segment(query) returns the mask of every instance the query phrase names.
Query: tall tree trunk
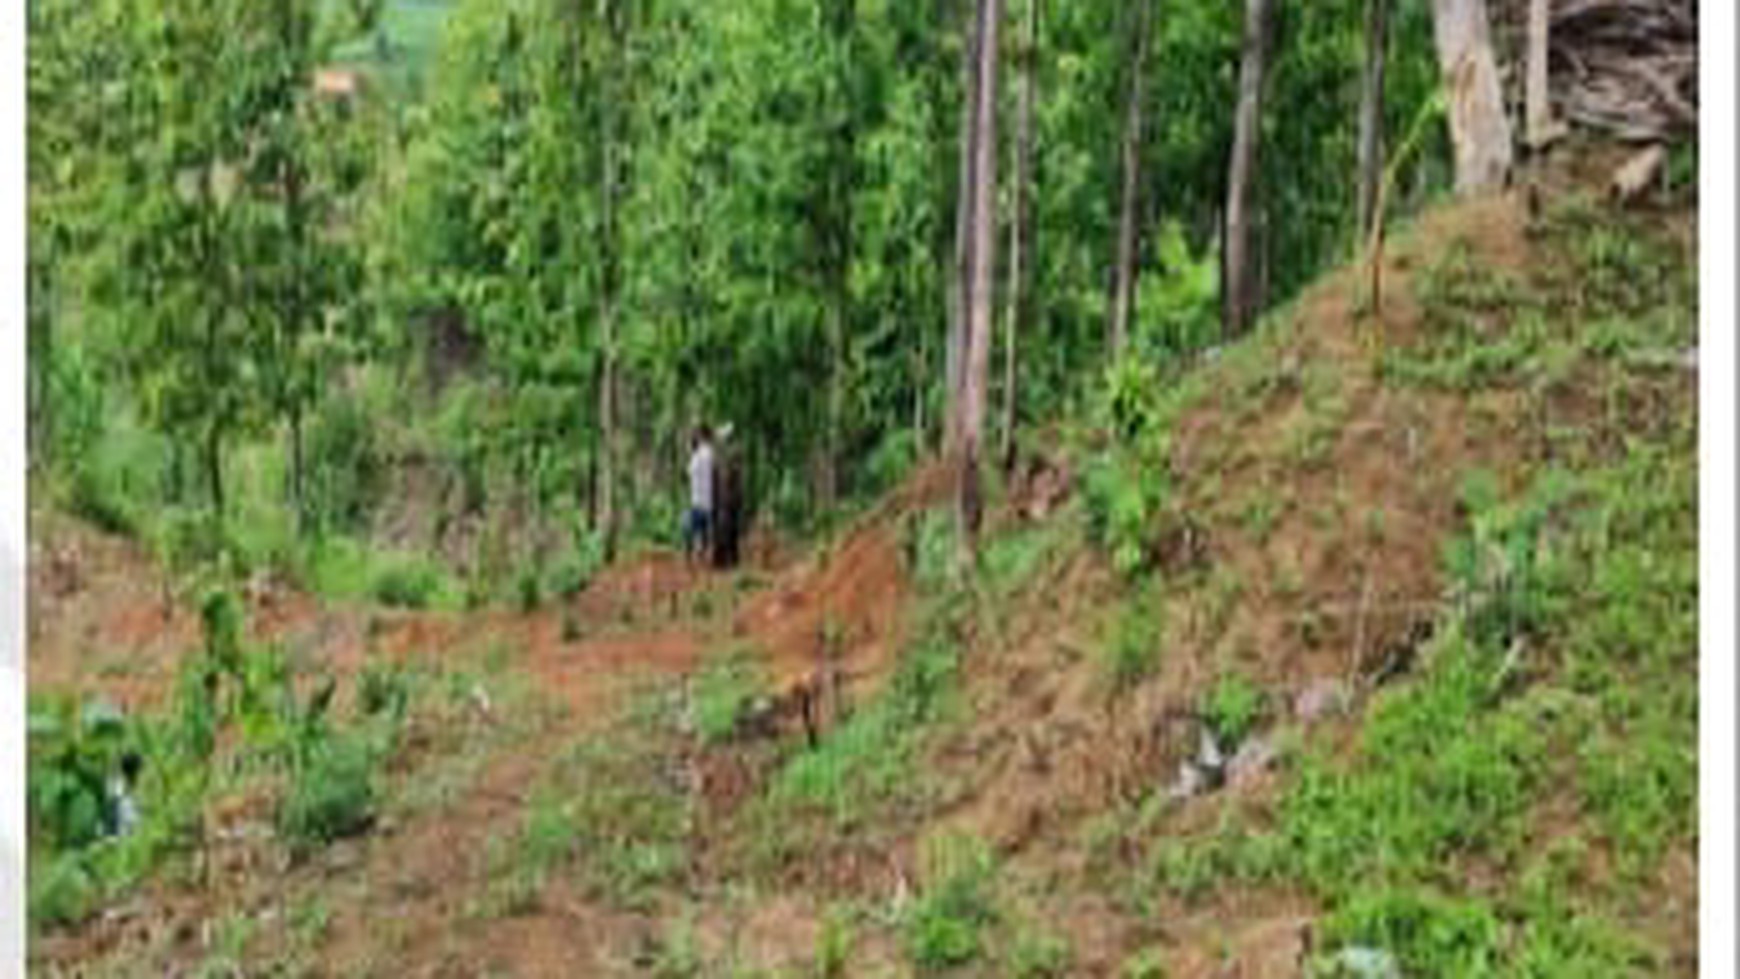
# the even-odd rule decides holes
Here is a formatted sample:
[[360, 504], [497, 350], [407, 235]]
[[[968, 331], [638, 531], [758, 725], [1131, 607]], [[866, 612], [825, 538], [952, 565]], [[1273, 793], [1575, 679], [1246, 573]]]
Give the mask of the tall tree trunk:
[[1151, 10], [1154, 0], [1137, 0], [1136, 36], [1133, 40], [1124, 130], [1121, 148], [1122, 176], [1121, 197], [1116, 254], [1115, 276], [1108, 333], [1108, 347], [1114, 360], [1122, 356], [1127, 341], [1134, 303], [1134, 289], [1138, 249], [1138, 221], [1141, 153], [1143, 141], [1144, 70], [1149, 42]]
[[961, 396], [966, 358], [970, 283], [970, 247], [972, 204], [969, 188], [973, 179], [973, 159], [971, 153], [975, 108], [975, 83], [978, 59], [979, 36], [974, 25], [976, 14], [963, 28], [958, 172], [960, 188], [956, 197], [955, 250], [950, 275], [949, 329], [946, 362], [944, 455], [953, 455], [960, 448]]
[[1466, 195], [1504, 185], [1512, 163], [1512, 127], [1506, 113], [1492, 44], [1485, 0], [1433, 0], [1434, 31], [1440, 69], [1448, 100], [1451, 136], [1454, 146], [1457, 193]]
[[617, 548], [617, 516], [615, 508], [617, 433], [616, 402], [617, 386], [615, 357], [619, 244], [616, 208], [618, 155], [617, 100], [621, 93], [616, 76], [620, 63], [621, 28], [618, 4], [613, 0], [600, 0], [612, 46], [602, 88], [600, 205], [602, 231], [600, 243], [602, 272], [598, 314], [601, 363], [598, 386], [600, 442], [598, 458], [598, 526], [602, 533], [605, 561], [614, 560]]
[[1262, 91], [1266, 65], [1266, 44], [1274, 0], [1247, 0], [1233, 150], [1230, 163], [1226, 215], [1224, 302], [1223, 333], [1229, 337], [1239, 336], [1248, 329], [1257, 312], [1250, 232], [1253, 193], [1258, 165]]
[[852, 235], [851, 193], [854, 182], [853, 167], [856, 148], [854, 117], [855, 70], [853, 38], [855, 27], [855, 0], [830, 0], [830, 39], [843, 50], [841, 77], [836, 81], [843, 105], [838, 106], [839, 120], [831, 139], [831, 157], [826, 194], [824, 239], [827, 257], [827, 291], [826, 328], [830, 362], [827, 391], [826, 430], [820, 469], [820, 501], [824, 512], [831, 512], [836, 504], [847, 365], [846, 351]]
[[1549, 59], [1550, 10], [1548, 0], [1529, 0], [1526, 102], [1526, 139], [1531, 150], [1540, 150], [1560, 135], [1560, 127], [1554, 122], [1550, 98]]
[[1019, 92], [1017, 98], [1016, 139], [1013, 180], [1013, 211], [1010, 234], [1009, 285], [1004, 366], [1002, 443], [999, 455], [1004, 472], [1010, 471], [1014, 464], [1017, 390], [1017, 352], [1019, 337], [1029, 318], [1031, 254], [1030, 197], [1031, 163], [1033, 148], [1032, 118], [1034, 109], [1039, 16], [1042, 0], [1027, 0], [1026, 27], [1020, 54]]
[[965, 280], [965, 367], [961, 394], [958, 497], [959, 550], [957, 566], [964, 571], [975, 559], [982, 506], [979, 467], [984, 422], [991, 324], [993, 271], [995, 259], [996, 118], [999, 42], [1002, 0], [977, 0], [975, 52], [977, 56], [972, 91], [973, 118], [970, 132], [971, 181], [963, 190], [970, 202], [969, 274]]
[[1367, 0], [1365, 42], [1365, 67], [1362, 86], [1358, 156], [1359, 162], [1358, 225], [1361, 243], [1369, 236], [1374, 221], [1383, 218], [1375, 212], [1381, 176], [1385, 165], [1384, 99], [1388, 36], [1388, 11], [1390, 0]]
[[[299, 274], [289, 283], [282, 299], [281, 348], [287, 362], [279, 369], [290, 372], [282, 406], [288, 416], [291, 454], [290, 490], [297, 534], [306, 534], [309, 528], [303, 453], [303, 400], [297, 375], [298, 341], [303, 330], [305, 305], [302, 279]], [[286, 161], [283, 170], [284, 216], [289, 236], [291, 250], [298, 264], [305, 260], [305, 225], [300, 174], [294, 161]]]
[[840, 450], [846, 364], [844, 334], [845, 302], [843, 281], [828, 290], [830, 294], [825, 313], [829, 366], [826, 394], [824, 437], [817, 467], [818, 484], [817, 489], [818, 504], [823, 514], [831, 513], [836, 505], [838, 492], [838, 459]]

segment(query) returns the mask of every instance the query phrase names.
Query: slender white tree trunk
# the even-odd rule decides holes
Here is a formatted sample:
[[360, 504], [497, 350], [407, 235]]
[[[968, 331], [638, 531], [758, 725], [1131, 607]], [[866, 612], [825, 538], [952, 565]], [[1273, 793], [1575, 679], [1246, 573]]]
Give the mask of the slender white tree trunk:
[[1018, 338], [1026, 322], [1031, 258], [1028, 252], [1031, 232], [1029, 212], [1035, 83], [1040, 0], [1027, 0], [1027, 20], [1021, 56], [1016, 126], [1016, 148], [1013, 179], [1014, 204], [1010, 235], [1009, 286], [1004, 367], [1002, 443], [999, 456], [1005, 470], [1013, 464], [1016, 414]]
[[974, 560], [982, 507], [979, 467], [984, 423], [991, 328], [993, 271], [995, 262], [996, 117], [999, 34], [1003, 0], [977, 0], [974, 84], [972, 88], [973, 121], [970, 130], [971, 181], [962, 191], [970, 197], [969, 275], [965, 282], [965, 361], [960, 411], [958, 510], [960, 551], [959, 564], [963, 569]]

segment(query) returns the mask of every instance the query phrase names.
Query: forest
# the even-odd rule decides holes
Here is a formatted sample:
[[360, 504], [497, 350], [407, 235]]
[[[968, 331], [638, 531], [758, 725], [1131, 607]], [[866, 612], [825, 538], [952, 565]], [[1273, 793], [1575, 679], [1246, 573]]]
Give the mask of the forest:
[[[505, 494], [547, 526], [658, 539], [676, 528], [685, 433], [698, 421], [732, 422], [754, 455], [755, 498], [780, 525], [807, 529], [886, 489], [945, 436], [959, 302], [963, 92], [971, 27], [964, 4], [458, 4], [417, 92], [319, 100], [307, 79], [383, 13], [364, 4], [295, 4], [142, 16], [132, 4], [34, 5], [31, 66], [33, 459], [65, 476], [80, 503], [118, 520], [228, 513], [245, 556], [264, 561], [364, 527], [383, 487], [369, 475], [409, 452], [474, 505]], [[1095, 391], [1118, 349], [1164, 371], [1243, 328], [1222, 316], [1218, 284], [1244, 16], [1233, 4], [1183, 4], [1165, 11], [1107, 2], [1008, 11], [997, 154], [1008, 177], [995, 192], [998, 296], [987, 296], [986, 439], [1007, 455], [1027, 421], [1051, 418]], [[1357, 245], [1358, 144], [1365, 21], [1359, 2], [1286, 6], [1264, 17], [1274, 38], [1256, 139], [1267, 164], [1242, 213], [1255, 310], [1280, 304]], [[1437, 76], [1425, 4], [1397, 8], [1376, 130], [1402, 133], [1430, 109]], [[1391, 209], [1413, 211], [1450, 184], [1442, 148], [1433, 145], [1402, 164]], [[359, 434], [346, 426], [408, 401], [405, 431]]]
[[[356, 975], [1642, 976], [1696, 973], [1697, 5], [1685, 0], [30, 0], [28, 5], [31, 962], [45, 974]], [[692, 433], [704, 425], [724, 438], [747, 524], [742, 562], [715, 570], [683, 560]]]

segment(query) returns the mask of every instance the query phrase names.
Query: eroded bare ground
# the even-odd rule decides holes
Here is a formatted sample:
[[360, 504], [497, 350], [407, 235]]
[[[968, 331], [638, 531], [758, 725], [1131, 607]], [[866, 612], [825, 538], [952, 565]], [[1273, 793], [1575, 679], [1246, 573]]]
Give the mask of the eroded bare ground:
[[[1076, 477], [1059, 456], [1010, 484], [993, 519], [987, 580], [959, 595], [920, 577], [914, 526], [949, 490], [940, 468], [927, 470], [821, 552], [750, 589], [657, 556], [613, 570], [568, 609], [459, 615], [325, 608], [305, 596], [266, 591], [251, 598], [254, 628], [342, 675], [379, 656], [464, 672], [472, 684], [414, 724], [375, 829], [291, 866], [246, 798], [213, 823], [242, 841], [218, 845], [79, 928], [47, 934], [32, 951], [41, 973], [450, 976], [904, 975], [951, 948], [950, 919], [976, 920], [963, 975], [1298, 976], [1322, 910], [1305, 889], [1276, 882], [1134, 892], [1129, 871], [1164, 840], [1208, 837], [1229, 820], [1264, 826], [1286, 781], [1285, 766], [1262, 758], [1232, 772], [1225, 787], [1155, 804], [1197, 745], [1202, 699], [1233, 671], [1264, 694], [1263, 744], [1356, 752], [1371, 690], [1400, 670], [1446, 611], [1442, 553], [1463, 525], [1457, 484], [1472, 469], [1518, 484], [1545, 462], [1613, 456], [1628, 433], [1670, 432], [1692, 409], [1696, 375], [1661, 371], [1596, 397], [1594, 375], [1576, 373], [1544, 385], [1452, 391], [1388, 382], [1378, 368], [1384, 348], [1410, 350], [1429, 333], [1417, 277], [1457, 242], [1497, 268], [1530, 269], [1541, 261], [1526, 207], [1500, 197], [1432, 214], [1396, 244], [1386, 263], [1387, 306], [1381, 339], [1361, 314], [1357, 271], [1330, 278], [1300, 298], [1275, 329], [1209, 368], [1170, 445], [1182, 528], [1160, 548], [1165, 589], [1144, 597], [1166, 637], [1149, 672], [1114, 691], [1104, 662], [1131, 595], [1101, 555], [1081, 546], [1080, 510], [1064, 502]], [[191, 616], [165, 608], [148, 561], [122, 544], [56, 522], [39, 523], [33, 568], [33, 684], [105, 693], [139, 707], [163, 695], [176, 656], [198, 640]], [[1662, 900], [1636, 909], [1630, 928], [1656, 938], [1674, 972], [1695, 968], [1696, 875], [1690, 847], [1674, 846], [1649, 878]], [[726, 649], [745, 649], [759, 668], [733, 725], [704, 731], [710, 669]], [[934, 704], [904, 665], [935, 636], [958, 657], [939, 668]], [[1541, 840], [1582, 820], [1571, 792], [1542, 793]], [[890, 700], [930, 711], [916, 726], [877, 713]], [[971, 870], [981, 858], [996, 865], [994, 886]]]

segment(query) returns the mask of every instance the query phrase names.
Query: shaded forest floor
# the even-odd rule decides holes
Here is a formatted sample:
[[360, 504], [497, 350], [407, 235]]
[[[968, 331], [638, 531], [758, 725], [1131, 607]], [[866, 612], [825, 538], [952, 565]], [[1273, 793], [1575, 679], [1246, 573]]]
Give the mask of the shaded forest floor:
[[[998, 488], [978, 573], [963, 584], [948, 573], [947, 475], [933, 466], [801, 562], [698, 577], [659, 554], [615, 566], [576, 599], [535, 610], [438, 613], [332, 606], [267, 586], [249, 592], [249, 627], [306, 671], [349, 677], [382, 662], [403, 664], [419, 690], [370, 831], [293, 861], [271, 834], [269, 786], [244, 784], [207, 804], [204, 843], [80, 925], [46, 929], [31, 951], [41, 975], [864, 976], [885, 975], [1292, 976], [1353, 950], [1391, 956], [1411, 975], [1693, 975], [1696, 971], [1696, 380], [1696, 218], [1683, 203], [1621, 213], [1578, 193], [1583, 174], [1557, 173], [1538, 189], [1437, 209], [1397, 236], [1386, 256], [1382, 331], [1362, 305], [1362, 269], [1329, 276], [1256, 332], [1154, 390], [1134, 449], [1084, 419], [1060, 424], [1017, 476]], [[130, 545], [41, 513], [32, 527], [32, 687], [101, 693], [139, 711], [166, 702], [178, 656], [200, 642], [196, 615], [164, 602], [158, 572]]]

